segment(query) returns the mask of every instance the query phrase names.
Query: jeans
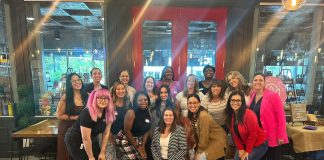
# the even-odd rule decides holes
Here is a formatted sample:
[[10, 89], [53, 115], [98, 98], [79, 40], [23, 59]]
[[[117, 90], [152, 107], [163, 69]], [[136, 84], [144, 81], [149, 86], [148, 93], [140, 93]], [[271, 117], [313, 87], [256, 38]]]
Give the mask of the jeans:
[[[267, 152], [268, 146], [267, 142], [264, 142], [264, 143], [254, 148], [253, 148], [252, 152], [248, 155], [248, 159], [251, 160], [260, 160], [265, 153]], [[234, 160], [240, 160], [238, 153], [238, 151], [237, 149], [235, 155]]]

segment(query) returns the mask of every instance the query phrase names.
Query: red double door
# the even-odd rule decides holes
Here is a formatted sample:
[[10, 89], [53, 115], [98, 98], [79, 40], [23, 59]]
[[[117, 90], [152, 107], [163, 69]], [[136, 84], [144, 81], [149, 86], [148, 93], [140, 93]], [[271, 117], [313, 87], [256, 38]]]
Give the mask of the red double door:
[[[188, 57], [193, 56], [188, 53], [188, 38], [189, 24], [194, 21], [207, 22], [214, 22], [217, 26], [217, 31], [214, 51], [215, 61], [213, 61], [216, 71], [215, 78], [220, 79], [224, 79], [225, 75], [224, 70], [226, 54], [226, 30], [227, 12], [227, 8], [191, 8], [169, 7], [151, 7], [147, 8], [134, 7], [132, 11], [133, 17], [132, 48], [134, 63], [134, 76], [133, 74], [136, 89], [140, 89], [144, 78], [143, 76], [145, 63], [143, 45], [143, 24], [148, 21], [166, 21], [172, 24], [171, 29], [172, 34], [170, 34], [171, 42], [170, 50], [171, 54], [171, 65], [174, 69], [175, 79], [181, 82], [185, 81], [187, 73]], [[182, 85], [185, 83], [179, 83]]]

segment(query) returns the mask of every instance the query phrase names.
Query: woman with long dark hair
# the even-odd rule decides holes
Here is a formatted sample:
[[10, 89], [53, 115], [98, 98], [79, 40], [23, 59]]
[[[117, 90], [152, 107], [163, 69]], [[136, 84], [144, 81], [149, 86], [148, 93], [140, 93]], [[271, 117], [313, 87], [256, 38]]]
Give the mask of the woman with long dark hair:
[[227, 103], [226, 112], [227, 117], [226, 121], [230, 129], [231, 134], [237, 147], [237, 150], [235, 155], [234, 160], [246, 160], [244, 159], [259, 160], [264, 155], [267, 150], [267, 145], [266, 136], [262, 129], [259, 125], [257, 118], [253, 111], [247, 108], [243, 91], [235, 90], [230, 94], [229, 99]]
[[195, 151], [196, 153], [195, 155], [197, 159], [202, 159], [213, 160], [217, 159], [220, 160], [224, 160], [225, 153], [225, 149], [227, 145], [227, 137], [225, 132], [222, 127], [215, 122], [212, 117], [208, 113], [205, 108], [201, 106], [200, 97], [195, 93], [188, 95], [187, 101], [188, 105], [188, 117], [190, 121], [196, 143]]
[[153, 126], [152, 130], [154, 130], [159, 124], [162, 116], [162, 112], [165, 108], [169, 107], [168, 108], [176, 109], [175, 108], [170, 92], [170, 89], [168, 85], [162, 84], [158, 91], [158, 97], [154, 106], [152, 107], [151, 112], [152, 126]]
[[175, 121], [175, 115], [176, 117], [174, 110], [171, 108], [167, 108], [163, 110], [161, 118], [161, 122], [158, 127], [155, 128], [152, 140], [151, 147], [152, 152], [154, 160], [185, 160], [186, 155], [187, 151], [187, 147], [186, 134], [183, 127], [177, 125]]
[[81, 88], [82, 90], [83, 86], [81, 78], [78, 74], [74, 73], [70, 73], [67, 77], [66, 82], [66, 92], [61, 98], [57, 106], [57, 118], [60, 120], [58, 129], [57, 150], [57, 158], [55, 159], [60, 159], [65, 160], [70, 159], [69, 154], [65, 146], [64, 141], [64, 137], [66, 132], [68, 128], [70, 128], [77, 119], [79, 116], [85, 105], [85, 101], [86, 100], [82, 99], [81, 92]]
[[142, 85], [142, 90], [146, 92], [149, 95], [151, 104], [154, 104], [158, 96], [157, 94], [158, 88], [156, 84], [155, 79], [151, 76], [147, 76], [144, 80], [143, 87]]
[[[110, 93], [107, 89], [100, 89], [96, 91], [92, 91], [89, 97], [86, 108], [82, 112], [72, 127], [68, 129], [65, 138], [65, 143], [69, 152], [73, 159], [78, 160], [83, 160], [87, 159], [92, 160], [105, 160], [107, 142], [108, 142], [111, 125], [115, 118], [114, 109]], [[97, 136], [103, 132], [102, 136], [101, 145], [99, 145], [98, 138]]]
[[264, 131], [267, 136], [269, 149], [262, 159], [273, 160], [281, 160], [281, 145], [288, 143], [288, 139], [286, 131], [286, 120], [283, 105], [278, 94], [269, 90], [265, 88], [265, 76], [261, 73], [255, 73], [253, 80], [253, 86], [254, 92], [252, 93], [251, 100], [249, 104], [250, 108], [256, 113], [258, 122], [261, 127], [262, 127]]
[[225, 94], [226, 87], [224, 85], [222, 81], [217, 80], [213, 80], [207, 93], [203, 98], [201, 104], [202, 106], [206, 108], [208, 112], [218, 124], [222, 126], [224, 130], [228, 133], [228, 130], [225, 125], [225, 121], [226, 117], [225, 114], [225, 110], [227, 102], [227, 97]]

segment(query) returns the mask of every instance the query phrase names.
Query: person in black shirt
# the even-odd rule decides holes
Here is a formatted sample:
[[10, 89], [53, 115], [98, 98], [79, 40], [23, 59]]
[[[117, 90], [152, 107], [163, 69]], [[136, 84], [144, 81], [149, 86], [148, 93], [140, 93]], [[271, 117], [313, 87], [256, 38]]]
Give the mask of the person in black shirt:
[[115, 111], [116, 120], [112, 123], [111, 130], [111, 135], [110, 140], [107, 147], [106, 156], [106, 160], [109, 160], [124, 159], [124, 155], [123, 155], [119, 146], [115, 145], [116, 137], [117, 133], [123, 129], [124, 125], [124, 118], [128, 109], [130, 105], [129, 98], [126, 87], [121, 81], [114, 83], [114, 84], [111, 90], [113, 103]]
[[149, 97], [146, 92], [140, 91], [135, 94], [133, 104], [133, 108], [128, 110], [125, 116], [124, 121], [124, 129], [117, 134], [117, 138], [116, 143], [122, 147], [122, 151], [127, 159], [132, 159], [137, 160], [146, 159], [145, 146], [149, 135], [149, 131], [151, 126], [151, 121], [150, 114], [148, 110], [148, 106], [150, 105], [150, 101]]
[[[99, 89], [99, 90], [91, 92], [88, 99], [87, 108], [84, 109], [77, 120], [70, 129], [69, 128], [65, 136], [65, 143], [69, 153], [73, 159], [77, 160], [81, 160], [85, 159], [94, 160], [96, 159], [101, 160], [105, 160], [106, 147], [109, 136], [111, 125], [115, 118], [114, 109], [110, 94], [108, 90], [104, 89]], [[101, 146], [101, 150], [97, 138], [97, 137], [99, 133], [103, 133]]]
[[91, 77], [93, 81], [92, 83], [86, 84], [84, 88], [83, 88], [81, 92], [82, 94], [82, 98], [87, 102], [89, 94], [94, 90], [98, 90], [104, 88], [102, 89], [107, 89], [108, 91], [108, 87], [102, 84], [100, 84], [100, 83], [102, 79], [102, 73], [100, 69], [98, 68], [92, 68], [90, 72]]
[[204, 94], [206, 94], [207, 93], [212, 82], [214, 78], [215, 72], [215, 67], [214, 67], [210, 65], [206, 65], [203, 69], [204, 79], [205, 77], [205, 79], [199, 82], [199, 90]]

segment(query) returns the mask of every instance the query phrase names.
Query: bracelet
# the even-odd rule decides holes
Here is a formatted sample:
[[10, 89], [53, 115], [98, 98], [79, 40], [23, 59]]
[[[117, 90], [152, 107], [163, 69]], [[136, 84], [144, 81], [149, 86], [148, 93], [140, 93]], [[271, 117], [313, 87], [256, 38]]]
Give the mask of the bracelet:
[[70, 120], [70, 116], [69, 114], [67, 120]]

